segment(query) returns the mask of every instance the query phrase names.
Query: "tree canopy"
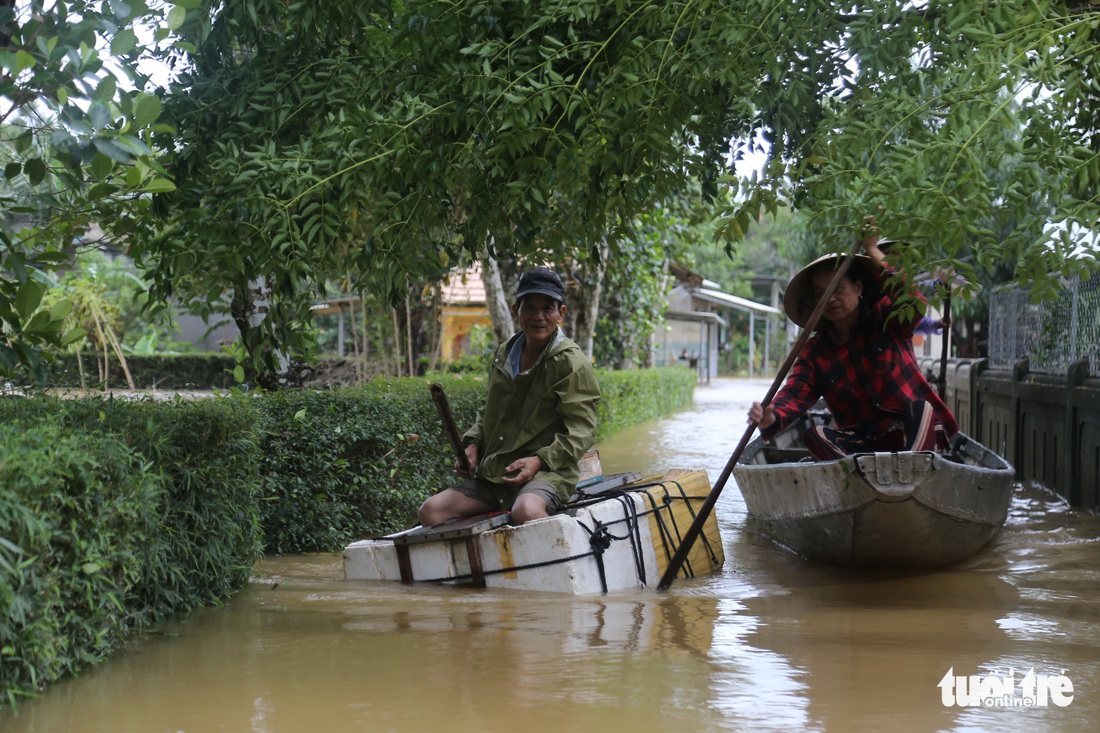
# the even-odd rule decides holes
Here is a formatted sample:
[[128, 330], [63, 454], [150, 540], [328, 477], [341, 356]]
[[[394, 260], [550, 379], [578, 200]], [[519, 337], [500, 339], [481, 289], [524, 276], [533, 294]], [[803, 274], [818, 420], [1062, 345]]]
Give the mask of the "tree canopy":
[[[408, 280], [435, 276], [456, 260], [497, 248], [514, 255], [631, 256], [646, 236], [633, 231], [658, 204], [695, 189], [715, 207], [717, 237], [732, 249], [758, 218], [786, 206], [807, 214], [820, 249], [846, 247], [872, 212], [888, 235], [910, 241], [898, 257], [922, 267], [945, 263], [961, 270], [1009, 262], [1016, 279], [1042, 289], [1056, 286], [1044, 273], [1095, 265], [1095, 257], [1075, 257], [1069, 236], [1050, 237], [1051, 223], [1096, 228], [1100, 174], [1096, 53], [1100, 12], [1091, 3], [1044, 0], [885, 0], [853, 3], [834, 0], [528, 1], [482, 0], [240, 0], [175, 2], [170, 26], [180, 35], [171, 59], [178, 75], [163, 95], [162, 130], [151, 139], [178, 188], [154, 195], [156, 213], [133, 238], [134, 252], [155, 277], [158, 293], [212, 306], [229, 296], [257, 364], [309, 349], [301, 325], [311, 303], [334, 278], [351, 290], [405, 294]], [[763, 164], [741, 178], [738, 163], [759, 157]]]
[[[173, 189], [148, 142], [161, 111], [161, 99], [143, 90], [147, 78], [139, 70], [137, 60], [169, 32], [160, 25], [164, 8], [150, 8], [144, 0], [113, 2], [0, 0], [0, 153], [4, 176], [0, 191], [0, 376], [12, 374], [18, 365], [40, 376], [44, 375], [39, 349], [60, 346], [83, 337], [82, 329], [61, 330], [72, 304], [65, 300], [51, 302], [43, 297], [51, 282], [50, 273], [71, 260], [72, 248], [98, 223], [111, 235], [125, 235], [148, 205], [150, 194]], [[140, 42], [135, 26], [143, 26], [151, 40]]]

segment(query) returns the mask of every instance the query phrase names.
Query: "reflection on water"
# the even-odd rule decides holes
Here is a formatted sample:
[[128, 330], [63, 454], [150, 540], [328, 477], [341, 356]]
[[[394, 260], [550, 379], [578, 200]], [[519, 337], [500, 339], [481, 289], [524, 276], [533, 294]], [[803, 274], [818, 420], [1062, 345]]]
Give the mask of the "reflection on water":
[[[1096, 678], [1100, 678], [1100, 562], [1100, 518], [1073, 511], [1038, 488], [1020, 487], [1005, 530], [987, 550], [963, 564], [933, 573], [906, 575], [841, 569], [811, 564], [744, 530], [744, 505], [731, 482], [716, 505], [726, 544], [727, 565], [720, 575], [675, 584], [672, 589], [587, 597], [343, 581], [338, 556], [278, 557], [260, 563], [253, 583], [226, 606], [192, 614], [136, 641], [128, 652], [0, 718], [3, 733], [50, 732], [248, 731], [262, 733], [305, 731], [610, 731], [863, 730], [1052, 731], [1093, 729], [1100, 715]], [[744, 412], [768, 385], [723, 382], [698, 388], [694, 409], [624, 432], [600, 447], [605, 470], [657, 473], [669, 467], [706, 468], [715, 479], [744, 430]], [[956, 675], [1061, 674], [1073, 680], [1075, 698], [1067, 708], [945, 708], [937, 684], [950, 667]]]

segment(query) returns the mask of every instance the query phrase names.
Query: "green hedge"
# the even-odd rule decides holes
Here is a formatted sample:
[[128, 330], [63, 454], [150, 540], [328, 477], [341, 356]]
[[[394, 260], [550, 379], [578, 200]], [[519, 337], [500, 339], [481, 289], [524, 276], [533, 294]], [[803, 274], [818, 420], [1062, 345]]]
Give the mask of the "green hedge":
[[0, 687], [11, 697], [76, 671], [106, 654], [124, 637], [144, 574], [143, 544], [156, 536], [156, 510], [164, 485], [118, 438], [96, 434], [76, 437], [52, 425], [21, 431], [5, 425], [0, 431], [0, 454], [20, 457], [0, 463], [0, 555]]
[[68, 399], [0, 397], [0, 486], [5, 487], [0, 498], [0, 697], [10, 702], [106, 655], [130, 630], [194, 608], [220, 603], [246, 582], [261, 549], [257, 507], [259, 455], [255, 429], [259, 421], [254, 405], [242, 399], [159, 402], [106, 399]]
[[603, 396], [599, 405], [599, 427], [597, 440], [601, 441], [620, 430], [658, 417], [666, 413], [690, 404], [697, 379], [695, 371], [686, 367], [677, 366], [652, 369], [624, 371], [596, 370]]
[[[287, 390], [257, 396], [267, 425], [263, 440], [261, 513], [267, 553], [335, 551], [354, 539], [402, 528], [415, 520], [417, 508], [424, 498], [456, 477], [449, 466], [453, 460], [428, 390], [429, 380], [419, 378], [375, 382], [365, 387], [331, 391]], [[484, 390], [483, 383], [468, 378], [442, 377], [456, 421], [462, 425], [471, 423]]]

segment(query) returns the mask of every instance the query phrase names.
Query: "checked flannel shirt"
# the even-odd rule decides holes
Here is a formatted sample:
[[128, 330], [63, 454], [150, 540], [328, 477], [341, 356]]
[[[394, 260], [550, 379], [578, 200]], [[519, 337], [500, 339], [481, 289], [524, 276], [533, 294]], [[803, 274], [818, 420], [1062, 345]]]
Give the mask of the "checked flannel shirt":
[[[760, 433], [769, 440], [814, 405], [822, 396], [833, 415], [835, 428], [862, 436], [884, 436], [899, 429], [899, 422], [908, 403], [924, 399], [933, 405], [937, 421], [949, 438], [958, 430], [956, 420], [919, 368], [912, 345], [914, 330], [922, 316], [917, 308], [909, 318], [889, 317], [895, 306], [895, 295], [887, 288], [879, 293], [845, 343], [837, 343], [832, 325], [827, 323], [808, 339], [791, 369], [789, 377], [772, 402], [777, 421]], [[924, 301], [919, 292], [913, 294]]]

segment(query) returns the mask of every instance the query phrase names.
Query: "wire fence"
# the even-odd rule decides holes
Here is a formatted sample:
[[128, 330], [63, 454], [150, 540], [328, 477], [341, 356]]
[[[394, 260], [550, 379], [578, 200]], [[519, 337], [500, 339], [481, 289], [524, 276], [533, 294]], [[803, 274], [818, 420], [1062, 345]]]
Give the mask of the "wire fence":
[[1023, 357], [1029, 358], [1029, 370], [1033, 372], [1064, 375], [1072, 365], [1082, 360], [1088, 360], [1090, 376], [1100, 376], [1100, 271], [1084, 282], [1077, 278], [1064, 280], [1062, 292], [1056, 300], [1039, 303], [1032, 302], [1027, 290], [1020, 288], [1004, 289], [991, 294], [989, 309], [990, 326], [988, 352], [990, 367], [995, 368], [1010, 368]]

